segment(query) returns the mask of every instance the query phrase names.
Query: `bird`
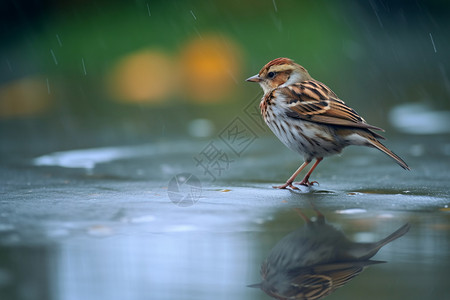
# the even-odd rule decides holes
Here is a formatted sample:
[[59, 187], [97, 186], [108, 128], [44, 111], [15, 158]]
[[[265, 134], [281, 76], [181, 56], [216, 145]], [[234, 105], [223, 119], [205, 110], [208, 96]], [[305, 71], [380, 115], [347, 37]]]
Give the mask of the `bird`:
[[[340, 153], [348, 145], [361, 145], [375, 148], [383, 152], [395, 160], [403, 169], [410, 170], [409, 166], [398, 156], [381, 143], [378, 139], [386, 139], [374, 130], [385, 131], [380, 128], [369, 124], [353, 109], [345, 104], [328, 86], [312, 78], [306, 69], [289, 58], [280, 57], [269, 62], [255, 75], [245, 81], [259, 83], [265, 93], [259, 105], [263, 119], [268, 126], [284, 145], [303, 156], [304, 162], [283, 185], [273, 187], [283, 189], [289, 188], [298, 189], [294, 184], [308, 186], [314, 185], [317, 181], [309, 181], [311, 174], [324, 157]], [[293, 182], [298, 175], [313, 159], [317, 159], [301, 182]]]
[[377, 242], [365, 243], [354, 242], [347, 238], [344, 233], [326, 222], [325, 217], [316, 209], [317, 216], [315, 220], [308, 218], [300, 209], [296, 208], [297, 211], [307, 224], [299, 228], [283, 237], [272, 249], [262, 264], [260, 270], [262, 282], [248, 286], [262, 289], [266, 294], [277, 299], [318, 300], [330, 294], [347, 283], [362, 272], [368, 266], [385, 262], [371, 259], [382, 247], [406, 234], [410, 230], [410, 225], [406, 223], [390, 235]]

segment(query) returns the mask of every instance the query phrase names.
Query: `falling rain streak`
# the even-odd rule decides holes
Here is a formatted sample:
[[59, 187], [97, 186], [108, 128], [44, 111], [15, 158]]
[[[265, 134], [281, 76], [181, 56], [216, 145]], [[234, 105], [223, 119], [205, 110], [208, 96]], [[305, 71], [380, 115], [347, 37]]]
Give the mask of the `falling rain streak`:
[[47, 87], [48, 93], [49, 94], [51, 94], [49, 80], [50, 79], [46, 78]]
[[431, 33], [429, 33], [430, 38], [433, 46], [434, 52], [437, 53], [437, 51], [433, 38]]
[[60, 38], [58, 34], [56, 34], [56, 38], [60, 47], [62, 47], [62, 43]]
[[378, 13], [378, 8], [377, 8], [375, 3], [373, 1], [369, 1], [370, 4], [373, 10], [376, 17], [381, 28], [383, 28], [384, 27], [380, 17]]
[[84, 75], [87, 75], [86, 66], [85, 65], [84, 58], [82, 58], [82, 64]]
[[58, 62], [56, 58], [55, 54], [51, 48], [50, 51], [50, 52], [52, 56], [56, 66], [57, 64], [58, 66]]
[[191, 9], [190, 11], [191, 15], [193, 16], [194, 20], [198, 20], [197, 19], [193, 11]]
[[148, 15], [151, 16], [150, 8], [148, 2], [147, 5]]
[[277, 4], [276, 6], [276, 2], [277, 1], [273, 0], [273, 5], [276, 13], [277, 11], [278, 13]]
[[203, 40], [203, 37], [199, 30], [194, 26], [194, 30], [200, 39]]

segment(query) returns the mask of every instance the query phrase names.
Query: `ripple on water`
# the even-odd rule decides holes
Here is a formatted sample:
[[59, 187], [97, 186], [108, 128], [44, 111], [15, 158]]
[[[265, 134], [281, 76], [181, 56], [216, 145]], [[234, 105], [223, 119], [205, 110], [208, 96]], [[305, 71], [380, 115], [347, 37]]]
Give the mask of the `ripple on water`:
[[418, 191], [413, 191], [401, 189], [379, 188], [381, 189], [372, 189], [368, 188], [370, 189], [361, 189], [350, 191], [347, 192], [347, 195], [362, 195], [366, 194], [383, 195], [401, 195], [420, 196], [425, 196], [429, 194], [425, 192], [417, 190]]

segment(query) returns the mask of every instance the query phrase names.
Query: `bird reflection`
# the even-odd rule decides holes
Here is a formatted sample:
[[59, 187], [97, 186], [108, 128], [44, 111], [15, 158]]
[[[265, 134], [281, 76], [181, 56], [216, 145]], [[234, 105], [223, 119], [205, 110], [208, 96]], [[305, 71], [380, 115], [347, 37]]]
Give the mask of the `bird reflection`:
[[317, 216], [316, 220], [310, 220], [300, 209], [296, 209], [300, 216], [305, 220], [306, 224], [282, 238], [273, 248], [261, 267], [262, 282], [248, 287], [259, 287], [270, 296], [279, 299], [320, 299], [328, 295], [344, 285], [363, 271], [365, 267], [373, 264], [382, 263], [382, 261], [370, 260], [382, 247], [407, 233], [411, 225], [406, 224], [382, 240], [372, 243], [364, 243], [352, 242], [340, 231], [325, 222], [325, 217], [316, 209]]

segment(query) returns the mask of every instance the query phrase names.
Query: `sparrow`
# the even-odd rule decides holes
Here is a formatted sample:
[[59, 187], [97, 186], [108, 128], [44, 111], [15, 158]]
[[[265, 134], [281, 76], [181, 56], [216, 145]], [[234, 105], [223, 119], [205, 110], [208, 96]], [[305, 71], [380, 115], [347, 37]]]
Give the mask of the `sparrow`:
[[257, 284], [249, 285], [249, 287], [256, 287], [261, 289], [270, 296], [279, 299], [315, 300], [320, 299], [330, 294], [347, 283], [353, 278], [358, 275], [368, 266], [385, 262], [370, 259], [385, 245], [399, 238], [408, 232], [410, 228], [410, 224], [405, 224], [388, 236], [378, 242], [366, 243], [354, 242], [347, 238], [344, 233], [326, 222], [325, 218], [316, 208], [317, 216], [316, 220], [309, 219], [300, 209], [296, 209], [300, 216], [305, 220], [306, 224], [282, 238], [272, 249], [262, 264], [260, 272], [263, 281]]
[[[348, 106], [326, 85], [312, 78], [306, 69], [289, 58], [277, 58], [266, 64], [257, 75], [250, 77], [246, 81], [259, 83], [265, 93], [260, 103], [260, 108], [262, 116], [268, 126], [284, 145], [303, 156], [304, 162], [283, 185], [273, 187], [285, 190], [288, 186], [293, 189], [299, 189], [292, 184], [310, 186], [318, 182], [309, 180], [311, 174], [324, 157], [340, 153], [345, 146], [354, 145], [373, 147], [383, 152], [392, 158], [404, 169], [410, 170], [407, 164], [398, 156], [382, 144], [379, 140], [385, 138], [373, 130], [385, 131], [380, 128], [369, 124], [354, 110]], [[294, 183], [295, 178], [313, 159], [317, 159], [301, 182]]]

